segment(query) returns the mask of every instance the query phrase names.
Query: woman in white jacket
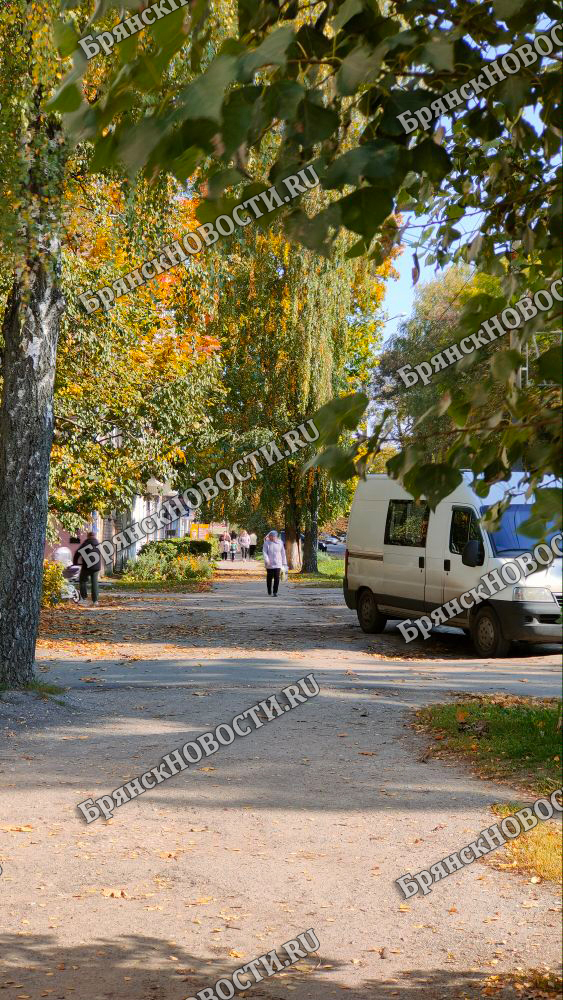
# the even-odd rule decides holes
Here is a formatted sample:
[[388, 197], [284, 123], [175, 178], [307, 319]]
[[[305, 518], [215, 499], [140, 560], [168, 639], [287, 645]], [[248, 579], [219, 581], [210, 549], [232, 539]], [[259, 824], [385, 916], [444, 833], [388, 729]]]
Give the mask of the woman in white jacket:
[[272, 595], [272, 583], [273, 585], [273, 596], [277, 596], [279, 587], [280, 575], [282, 569], [287, 570], [287, 562], [284, 544], [279, 537], [277, 531], [271, 531], [266, 537], [263, 546], [263, 554], [267, 575], [267, 590], [269, 595]]

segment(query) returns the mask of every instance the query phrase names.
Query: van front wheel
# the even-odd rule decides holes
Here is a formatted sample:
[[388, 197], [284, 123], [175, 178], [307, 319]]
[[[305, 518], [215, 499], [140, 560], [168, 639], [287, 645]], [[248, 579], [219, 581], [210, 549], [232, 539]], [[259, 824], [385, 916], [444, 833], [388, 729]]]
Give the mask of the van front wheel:
[[502, 634], [499, 620], [492, 608], [486, 607], [478, 611], [471, 624], [471, 635], [474, 647], [479, 656], [487, 656], [498, 657], [507, 655], [511, 646], [510, 641], [506, 640]]
[[357, 615], [360, 626], [365, 633], [378, 633], [383, 631], [387, 622], [387, 618], [379, 612], [378, 608], [371, 590], [364, 589], [358, 596], [357, 603]]

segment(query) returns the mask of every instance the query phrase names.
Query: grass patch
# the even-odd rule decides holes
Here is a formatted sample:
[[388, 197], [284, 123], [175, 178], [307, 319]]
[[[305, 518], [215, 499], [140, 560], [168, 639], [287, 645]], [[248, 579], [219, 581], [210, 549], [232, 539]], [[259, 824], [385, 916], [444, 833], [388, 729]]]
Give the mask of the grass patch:
[[[508, 869], [530, 874], [556, 883], [560, 883], [563, 858], [563, 848], [559, 824], [540, 820], [535, 828], [507, 842], [505, 850], [506, 854], [491, 854], [490, 859], [493, 866], [504, 870]], [[527, 803], [505, 803], [493, 805], [493, 813], [502, 818], [514, 814]], [[509, 862], [505, 862], [508, 854]]]
[[18, 690], [31, 692], [36, 694], [43, 699], [53, 696], [64, 694], [66, 689], [58, 685], [36, 679], [34, 679], [27, 684], [11, 687], [4, 683], [0, 685], [0, 694], [10, 691]]
[[497, 695], [469, 695], [464, 694], [463, 699], [452, 703], [427, 706], [416, 713], [417, 728], [433, 734], [437, 742], [432, 748], [432, 756], [455, 756], [471, 763], [482, 777], [515, 782], [539, 795], [549, 794], [561, 785], [561, 765], [560, 754], [561, 736], [560, 721], [561, 703], [559, 699], [544, 699]]
[[319, 554], [318, 559], [319, 573], [301, 573], [297, 571], [290, 571], [289, 577], [290, 582], [298, 585], [312, 587], [337, 587], [341, 586], [344, 575], [344, 560], [339, 559], [335, 559], [329, 556]]

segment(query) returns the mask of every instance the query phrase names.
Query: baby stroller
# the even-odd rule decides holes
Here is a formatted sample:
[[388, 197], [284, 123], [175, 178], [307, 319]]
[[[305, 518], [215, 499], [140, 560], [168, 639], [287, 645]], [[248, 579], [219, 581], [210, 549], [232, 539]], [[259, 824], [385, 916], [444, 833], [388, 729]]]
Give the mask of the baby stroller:
[[72, 564], [63, 569], [63, 575], [65, 583], [62, 589], [61, 596], [61, 600], [71, 600], [77, 604], [80, 602], [80, 594], [77, 585], [79, 581], [80, 571], [80, 566]]

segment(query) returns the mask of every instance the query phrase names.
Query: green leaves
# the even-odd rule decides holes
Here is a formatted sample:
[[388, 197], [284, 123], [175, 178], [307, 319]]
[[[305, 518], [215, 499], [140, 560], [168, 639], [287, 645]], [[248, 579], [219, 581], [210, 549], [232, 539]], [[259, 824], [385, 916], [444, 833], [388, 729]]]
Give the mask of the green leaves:
[[393, 210], [393, 199], [387, 192], [369, 187], [364, 187], [345, 197], [339, 201], [340, 213], [341, 220], [347, 228], [367, 238], [371, 238], [375, 233], [378, 227]]
[[339, 9], [336, 15], [332, 20], [332, 30], [336, 33], [353, 17], [363, 11], [363, 5], [362, 0], [344, 0]]
[[428, 43], [423, 47], [422, 54], [424, 61], [429, 63], [435, 70], [439, 72], [444, 70], [453, 72], [454, 68], [454, 46], [452, 42], [444, 40], [439, 40]]
[[330, 137], [338, 127], [339, 120], [336, 111], [325, 107], [316, 101], [306, 97], [299, 107], [299, 138], [305, 148], [309, 147]]
[[536, 539], [545, 538], [550, 532], [545, 530], [549, 525], [553, 532], [553, 527], [561, 517], [561, 512], [563, 505], [563, 492], [560, 487], [544, 485], [534, 493], [534, 502], [530, 508], [530, 517], [520, 525], [520, 529], [526, 536]]
[[198, 119], [203, 118], [210, 119], [219, 123], [221, 120], [224, 92], [237, 76], [237, 58], [233, 56], [219, 56], [213, 61], [208, 69], [197, 79], [181, 91], [178, 97], [178, 110], [175, 115], [179, 121], [188, 118]]
[[537, 362], [538, 371], [541, 379], [547, 383], [553, 383], [562, 384], [562, 353], [561, 346], [557, 345], [552, 347], [540, 356]]
[[221, 136], [225, 149], [225, 157], [230, 157], [246, 140], [253, 118], [257, 101], [261, 92], [261, 88], [254, 86], [246, 86], [230, 92], [223, 105], [221, 113]]
[[53, 26], [53, 32], [55, 43], [62, 58], [70, 56], [77, 46], [78, 36], [72, 24], [60, 20], [56, 20]]
[[243, 82], [251, 80], [258, 69], [270, 65], [281, 66], [285, 64], [287, 51], [294, 39], [295, 35], [293, 28], [286, 26], [282, 26], [265, 38], [261, 44], [247, 55], [241, 58], [239, 66], [239, 79]]
[[324, 443], [336, 443], [343, 430], [355, 430], [366, 410], [369, 400], [365, 393], [358, 392], [333, 399], [318, 410], [313, 419], [320, 432], [319, 442]]
[[512, 75], [502, 82], [495, 91], [495, 95], [504, 105], [508, 113], [510, 119], [513, 120], [517, 117], [521, 109], [528, 103], [527, 99], [531, 84], [529, 79], [521, 75]]
[[405, 489], [416, 499], [424, 496], [427, 500], [432, 510], [462, 482], [462, 472], [444, 463], [426, 463], [417, 466], [406, 472], [402, 479]]
[[433, 182], [440, 183], [452, 168], [452, 162], [448, 154], [442, 146], [438, 145], [431, 139], [427, 139], [412, 150], [413, 161], [418, 171], [426, 173]]
[[501, 381], [505, 381], [509, 378], [521, 367], [525, 360], [523, 356], [518, 351], [509, 349], [507, 350], [496, 350], [493, 356], [491, 364], [491, 369], [494, 376]]
[[337, 75], [337, 88], [340, 95], [345, 96], [354, 94], [360, 85], [375, 80], [379, 72], [383, 56], [383, 51], [377, 52], [367, 46], [363, 45], [353, 50], [343, 61]]
[[410, 152], [394, 143], [386, 140], [375, 140], [343, 154], [329, 166], [322, 179], [324, 189], [339, 188], [347, 185], [359, 185], [364, 178], [373, 184], [387, 189], [393, 195], [400, 185], [411, 164]]
[[46, 108], [51, 111], [56, 111], [62, 113], [67, 113], [76, 111], [82, 104], [82, 95], [76, 83], [64, 83], [51, 99], [47, 102]]
[[321, 466], [329, 470], [332, 477], [340, 481], [344, 481], [358, 475], [354, 461], [355, 448], [344, 449], [336, 444], [345, 431], [356, 430], [364, 415], [369, 402], [368, 398], [363, 391], [334, 399], [319, 409], [312, 419], [320, 432], [317, 447], [322, 449], [305, 465], [306, 469], [316, 466]]
[[337, 446], [330, 446], [321, 453], [317, 455], [306, 463], [305, 470], [314, 466], [327, 468], [330, 471], [331, 477], [339, 481], [345, 481], [352, 478], [357, 475], [357, 470], [350, 452]]

